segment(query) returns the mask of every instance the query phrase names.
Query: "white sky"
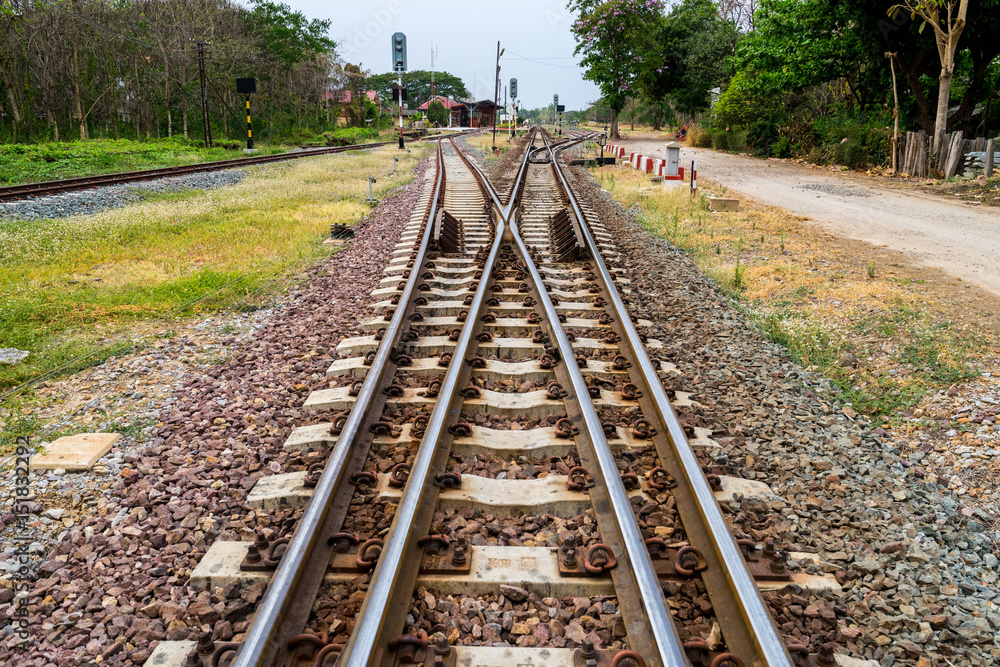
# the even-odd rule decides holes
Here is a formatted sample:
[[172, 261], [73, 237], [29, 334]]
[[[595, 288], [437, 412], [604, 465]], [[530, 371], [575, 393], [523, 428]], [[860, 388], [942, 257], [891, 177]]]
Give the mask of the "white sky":
[[338, 51], [344, 59], [376, 74], [391, 71], [391, 35], [399, 30], [407, 36], [407, 64], [409, 70], [431, 69], [431, 45], [436, 45], [435, 69], [447, 71], [462, 78], [474, 98], [492, 100], [497, 40], [506, 51], [501, 60], [501, 87], [512, 77], [518, 78], [519, 95], [523, 108], [534, 108], [550, 104], [555, 92], [568, 110], [582, 109], [601, 96], [596, 85], [583, 79], [583, 69], [575, 65], [580, 59], [572, 55], [576, 44], [569, 29], [574, 18], [565, 6], [565, 0], [509, 0], [493, 4], [463, 0], [447, 2], [440, 0], [357, 0], [353, 2], [320, 0], [280, 0], [309, 17], [332, 20], [330, 36], [338, 42]]

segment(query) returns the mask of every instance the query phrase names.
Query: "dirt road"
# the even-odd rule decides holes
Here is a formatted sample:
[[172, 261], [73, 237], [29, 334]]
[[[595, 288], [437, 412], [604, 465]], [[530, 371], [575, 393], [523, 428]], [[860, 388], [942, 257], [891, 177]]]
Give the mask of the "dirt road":
[[[870, 178], [816, 169], [806, 166], [684, 147], [681, 152], [681, 164], [689, 170], [692, 159], [698, 160], [698, 177], [710, 180], [765, 204], [779, 207], [810, 220], [827, 231], [898, 251], [924, 266], [935, 267], [1000, 296], [1000, 209], [967, 205], [960, 201], [952, 202], [926, 194], [879, 186]], [[664, 141], [620, 141], [626, 147], [654, 157], [663, 157]]]

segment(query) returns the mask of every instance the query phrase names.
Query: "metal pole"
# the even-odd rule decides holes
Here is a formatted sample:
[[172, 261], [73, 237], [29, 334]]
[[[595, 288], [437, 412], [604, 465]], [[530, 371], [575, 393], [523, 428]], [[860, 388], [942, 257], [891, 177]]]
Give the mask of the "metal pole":
[[253, 150], [254, 146], [252, 135], [251, 119], [250, 106], [251, 97], [249, 93], [246, 96], [247, 125], [247, 150]]
[[403, 107], [403, 98], [401, 74], [399, 74], [397, 78], [399, 102], [399, 137], [398, 148], [402, 150], [405, 148], [403, 134], [403, 117], [402, 113]]
[[499, 78], [500, 68], [499, 64], [500, 50], [500, 42], [498, 39], [497, 48], [497, 54], [495, 80], [495, 90], [493, 114], [493, 137], [492, 142], [494, 151], [495, 153], [496, 145], [495, 141], [496, 137], [496, 124], [497, 108], [499, 100]]
[[207, 148], [212, 146], [211, 130], [209, 122], [209, 118], [207, 102], [207, 82], [204, 63], [204, 42], [197, 41], [199, 68], [199, 72], [201, 91], [201, 98], [203, 115], [204, 135]]
[[691, 194], [693, 198], [697, 193], [697, 187], [696, 183], [697, 175], [696, 164], [696, 160], [692, 160], [691, 181]]

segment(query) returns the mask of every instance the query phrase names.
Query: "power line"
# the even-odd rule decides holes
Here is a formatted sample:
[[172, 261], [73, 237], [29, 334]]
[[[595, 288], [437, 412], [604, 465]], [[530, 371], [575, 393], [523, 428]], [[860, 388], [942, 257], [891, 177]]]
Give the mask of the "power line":
[[544, 60], [557, 60], [571, 59], [575, 60], [575, 57], [543, 58], [534, 58], [526, 57], [512, 51], [510, 52], [518, 58], [509, 58], [508, 60], [521, 60], [530, 61], [545, 66], [563, 68], [576, 68], [581, 67], [579, 63], [572, 65], [561, 65], [553, 63], [544, 62]]

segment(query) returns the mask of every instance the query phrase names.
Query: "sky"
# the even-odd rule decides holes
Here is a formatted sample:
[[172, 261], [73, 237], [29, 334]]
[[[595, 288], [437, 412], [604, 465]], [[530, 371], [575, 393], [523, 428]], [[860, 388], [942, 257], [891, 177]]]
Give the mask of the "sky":
[[518, 78], [518, 90], [522, 108], [536, 108], [550, 104], [555, 93], [568, 110], [583, 109], [601, 96], [597, 86], [583, 78], [584, 69], [576, 65], [580, 57], [572, 55], [576, 45], [569, 28], [575, 17], [565, 8], [565, 0], [510, 0], [498, 3], [428, 0], [356, 0], [352, 2], [321, 0], [281, 0], [310, 19], [331, 19], [330, 35], [338, 44], [338, 52], [343, 59], [378, 74], [391, 71], [391, 36], [398, 31], [406, 34], [408, 70], [431, 70], [431, 48], [436, 46], [435, 69], [461, 77], [474, 98], [493, 99], [497, 40], [505, 51], [501, 59], [501, 86], [508, 84], [511, 77]]

